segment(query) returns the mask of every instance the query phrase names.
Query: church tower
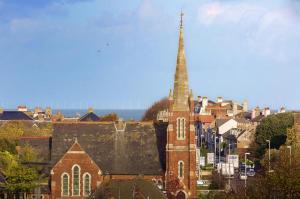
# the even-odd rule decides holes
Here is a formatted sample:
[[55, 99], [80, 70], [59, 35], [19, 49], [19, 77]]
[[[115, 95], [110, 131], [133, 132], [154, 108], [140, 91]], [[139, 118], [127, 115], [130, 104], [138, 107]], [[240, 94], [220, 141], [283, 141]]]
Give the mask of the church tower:
[[175, 76], [174, 81], [174, 89], [170, 91], [169, 98], [169, 123], [167, 131], [166, 158], [166, 187], [168, 194], [168, 198], [189, 199], [196, 198], [196, 150], [195, 137], [194, 114], [193, 112], [194, 108], [194, 101], [192, 92], [189, 88], [188, 83], [188, 77], [185, 54], [183, 36], [183, 20], [182, 22], [183, 13], [181, 13], [180, 29], [179, 34], [179, 43]]

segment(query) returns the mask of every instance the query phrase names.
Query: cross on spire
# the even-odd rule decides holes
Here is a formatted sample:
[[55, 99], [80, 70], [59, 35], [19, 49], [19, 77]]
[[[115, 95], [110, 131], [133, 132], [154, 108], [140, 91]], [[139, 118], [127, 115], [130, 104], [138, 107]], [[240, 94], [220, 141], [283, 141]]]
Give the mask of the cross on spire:
[[180, 27], [183, 27], [183, 18], [184, 14], [181, 9], [180, 20]]

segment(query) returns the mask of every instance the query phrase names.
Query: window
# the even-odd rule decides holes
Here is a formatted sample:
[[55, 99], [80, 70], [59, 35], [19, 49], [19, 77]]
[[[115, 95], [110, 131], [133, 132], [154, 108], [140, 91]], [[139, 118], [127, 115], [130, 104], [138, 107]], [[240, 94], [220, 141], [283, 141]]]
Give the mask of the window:
[[61, 195], [64, 196], [69, 196], [69, 175], [67, 173], [63, 173], [61, 179]]
[[71, 195], [75, 196], [79, 196], [80, 194], [80, 167], [78, 165], [74, 165], [72, 169], [73, 175], [73, 192], [72, 192], [73, 194]]
[[184, 165], [183, 161], [179, 161], [178, 164], [178, 176], [179, 178], [183, 178], [184, 176]]
[[91, 192], [91, 175], [89, 173], [85, 173], [83, 176], [83, 192], [84, 196], [89, 196]]
[[185, 118], [177, 118], [176, 130], [177, 132], [177, 139], [185, 139]]

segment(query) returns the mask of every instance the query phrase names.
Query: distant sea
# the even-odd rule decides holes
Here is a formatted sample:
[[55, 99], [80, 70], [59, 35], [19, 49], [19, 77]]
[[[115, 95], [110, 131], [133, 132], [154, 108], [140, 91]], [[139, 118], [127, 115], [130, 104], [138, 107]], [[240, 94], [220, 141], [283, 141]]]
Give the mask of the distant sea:
[[[94, 113], [98, 115], [98, 116], [102, 116], [113, 112], [116, 113], [121, 118], [125, 120], [132, 120], [130, 119], [137, 120], [141, 120], [144, 114], [145, 110], [129, 109], [119, 109], [121, 110], [115, 109], [116, 110], [110, 109], [106, 109], [108, 110], [102, 109], [94, 109]], [[59, 111], [66, 117], [76, 117], [85, 115], [87, 113], [87, 109], [54, 109], [52, 110], [53, 114], [57, 113]]]

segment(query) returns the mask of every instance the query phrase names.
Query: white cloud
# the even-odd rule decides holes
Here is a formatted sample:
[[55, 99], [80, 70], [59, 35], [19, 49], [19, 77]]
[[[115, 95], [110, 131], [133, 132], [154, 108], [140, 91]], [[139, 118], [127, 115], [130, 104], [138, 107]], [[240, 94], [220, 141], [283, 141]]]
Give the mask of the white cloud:
[[227, 3], [215, 2], [213, 3], [208, 3], [201, 6], [200, 7], [198, 11], [198, 18], [200, 22], [204, 24], [209, 25], [213, 23], [235, 23], [239, 22], [244, 19], [250, 19], [259, 17], [264, 11], [264, 9], [255, 5], [253, 5], [245, 3]]
[[146, 18], [153, 17], [157, 15], [157, 11], [154, 7], [151, 1], [149, 0], [144, 0], [140, 5], [137, 11], [139, 17], [143, 19], [144, 18]]
[[206, 26], [218, 26], [218, 25], [235, 28], [240, 34], [246, 34], [240, 37], [247, 39], [242, 41], [242, 43], [246, 41], [250, 52], [257, 53], [263, 56], [265, 56], [279, 62], [286, 62], [297, 58], [295, 43], [296, 42], [300, 41], [300, 17], [289, 7], [268, 7], [258, 3], [230, 2], [216, 2], [212, 3], [208, 3], [200, 6], [198, 10], [198, 21]]
[[12, 32], [25, 31], [31, 31], [36, 29], [39, 25], [40, 24], [36, 21], [32, 19], [28, 18], [14, 18], [16, 19], [12, 19], [10, 23], [10, 29]]

